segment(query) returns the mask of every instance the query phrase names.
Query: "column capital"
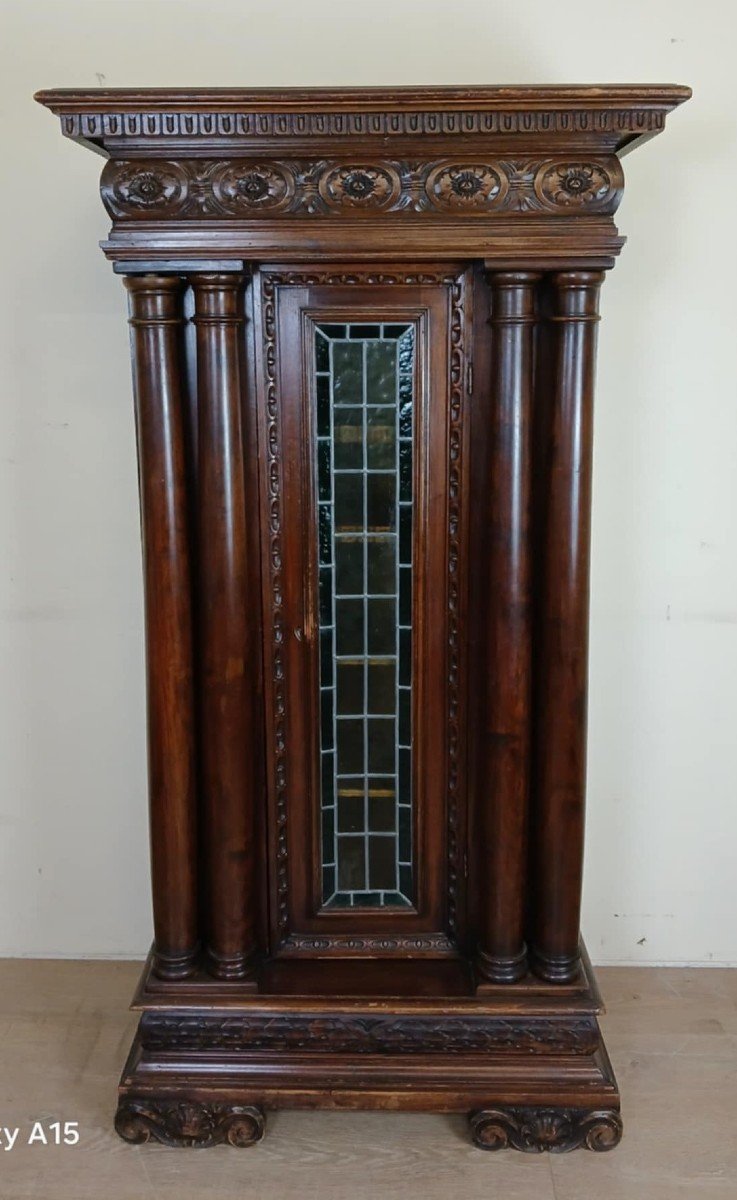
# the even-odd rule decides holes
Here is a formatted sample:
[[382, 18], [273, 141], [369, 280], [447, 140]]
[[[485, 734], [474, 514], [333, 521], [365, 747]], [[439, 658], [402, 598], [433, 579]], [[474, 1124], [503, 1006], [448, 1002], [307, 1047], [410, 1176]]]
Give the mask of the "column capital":
[[130, 311], [129, 324], [134, 327], [139, 326], [164, 325], [180, 325], [185, 320], [181, 300], [181, 295], [185, 287], [185, 279], [176, 275], [153, 273], [125, 277], [124, 285], [129, 295]]
[[600, 289], [605, 277], [605, 271], [570, 270], [553, 273], [550, 277], [551, 287], [551, 308], [549, 319], [555, 321], [596, 321], [600, 319], [598, 307]]
[[192, 320], [195, 325], [214, 323], [219, 325], [230, 324], [241, 324], [244, 320], [242, 301], [242, 292], [246, 277], [244, 272], [233, 273], [213, 272], [197, 272], [189, 275], [188, 280], [194, 292], [195, 309]]
[[487, 274], [492, 292], [490, 320], [492, 325], [509, 324], [534, 324], [537, 319], [537, 286], [542, 277], [541, 272], [524, 270], [514, 271], [494, 271], [487, 268]]

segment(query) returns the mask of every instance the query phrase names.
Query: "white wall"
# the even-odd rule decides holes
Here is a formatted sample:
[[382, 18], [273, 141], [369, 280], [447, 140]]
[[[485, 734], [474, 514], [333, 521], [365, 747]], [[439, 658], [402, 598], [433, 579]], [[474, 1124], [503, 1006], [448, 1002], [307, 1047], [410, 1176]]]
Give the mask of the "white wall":
[[734, 353], [737, 337], [732, 298], [736, 256], [728, 227], [737, 195], [733, 49], [737, 28], [733, 0], [617, 0], [609, 6], [581, 0], [254, 0], [22, 0], [0, 6], [0, 228], [2, 237], [0, 339], [0, 954], [141, 955], [150, 940], [144, 758], [142, 615], [133, 430], [123, 289], [96, 246], [108, 224], [96, 192], [101, 159], [61, 138], [56, 119], [30, 101], [35, 88], [58, 86], [407, 84], [637, 81], [691, 83], [696, 98], [672, 117], [665, 134], [624, 160], [629, 188], [619, 216], [630, 243], [604, 289], [596, 437], [588, 843], [584, 927], [595, 961], [737, 963], [735, 860], [737, 822], [737, 427]]

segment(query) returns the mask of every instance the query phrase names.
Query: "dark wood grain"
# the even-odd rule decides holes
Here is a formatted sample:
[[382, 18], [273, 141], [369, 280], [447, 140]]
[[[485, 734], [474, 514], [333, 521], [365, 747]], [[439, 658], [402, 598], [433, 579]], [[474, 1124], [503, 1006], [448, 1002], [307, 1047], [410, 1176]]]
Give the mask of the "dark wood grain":
[[201, 771], [207, 853], [207, 949], [215, 976], [238, 979], [245, 975], [256, 944], [256, 911], [255, 778], [251, 745], [255, 726], [254, 688], [256, 641], [249, 617], [243, 416], [242, 327], [242, 276], [237, 274], [204, 274], [192, 276], [196, 340], [199, 422], [198, 431], [198, 592], [200, 676], [199, 691]]
[[[267, 651], [267, 741], [274, 749], [270, 779], [274, 853], [281, 867], [274, 882], [272, 948], [281, 955], [437, 955], [457, 953], [459, 908], [462, 904], [457, 862], [466, 802], [458, 779], [465, 743], [460, 712], [458, 666], [450, 668], [448, 643], [459, 646], [461, 481], [454, 484], [456, 512], [451, 529], [448, 511], [449, 475], [459, 472], [461, 399], [453, 379], [466, 379], [463, 352], [463, 276], [425, 263], [421, 272], [408, 268], [375, 282], [360, 266], [334, 274], [284, 269], [262, 273], [262, 318], [265, 329], [261, 447], [265, 526], [270, 534], [264, 545], [265, 613], [270, 614], [271, 634]], [[366, 323], [401, 319], [415, 324], [418, 345], [417, 378], [432, 381], [426, 391], [418, 384], [415, 405], [415, 581], [413, 596], [413, 776], [414, 780], [416, 889], [414, 909], [390, 912], [323, 908], [321, 904], [319, 765], [317, 728], [318, 652], [316, 499], [313, 463], [305, 454], [315, 422], [314, 399], [302, 365], [308, 361], [315, 321], [350, 319]], [[275, 444], [279, 446], [279, 475], [268, 462]], [[457, 406], [457, 420], [449, 426], [446, 413]], [[453, 600], [445, 585], [452, 572]], [[291, 851], [307, 844], [310, 854]]]
[[[113, 225], [102, 248], [130, 290], [145, 576], [154, 946], [133, 1003], [144, 1015], [121, 1080], [116, 1128], [125, 1140], [176, 1145], [250, 1144], [262, 1134], [264, 1108], [311, 1107], [466, 1112], [476, 1146], [525, 1150], [611, 1149], [621, 1137], [618, 1089], [596, 1021], [602, 1002], [579, 936], [584, 814], [592, 414], [598, 291], [624, 244], [614, 220], [625, 187], [620, 157], [656, 134], [691, 91], [677, 85], [586, 87], [56, 90], [36, 97], [60, 117], [63, 134], [102, 154], [101, 198]], [[409, 908], [329, 908], [321, 892], [317, 553], [311, 349], [315, 321], [411, 323], [418, 341], [413, 435], [412, 752], [415, 881]]]
[[542, 536], [539, 589], [533, 814], [534, 894], [532, 945], [534, 970], [549, 981], [567, 981], [577, 972], [583, 851], [586, 756], [589, 571], [594, 374], [599, 291], [604, 277], [599, 271], [557, 273], [550, 281], [548, 318], [550, 323], [551, 357], [550, 394], [541, 498]]
[[145, 275], [128, 277], [132, 355], [138, 449], [146, 624], [149, 799], [156, 973], [167, 979], [182, 978], [192, 973], [198, 941], [194, 694], [190, 565], [185, 446], [186, 401], [183, 386], [183, 281], [173, 276]]
[[496, 272], [491, 275], [492, 379], [488, 418], [492, 445], [488, 487], [488, 548], [484, 604], [486, 632], [485, 715], [478, 803], [478, 853], [480, 873], [478, 970], [483, 978], [496, 982], [513, 982], [526, 974], [525, 907], [531, 704], [531, 600], [532, 570], [530, 537], [531, 451], [534, 381], [534, 339], [538, 274], [530, 272]]

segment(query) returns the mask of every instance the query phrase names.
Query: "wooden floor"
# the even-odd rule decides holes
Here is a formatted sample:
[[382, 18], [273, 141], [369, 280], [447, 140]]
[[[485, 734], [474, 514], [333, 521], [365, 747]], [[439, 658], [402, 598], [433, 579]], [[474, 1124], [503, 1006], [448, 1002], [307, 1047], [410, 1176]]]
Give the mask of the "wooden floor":
[[[622, 1090], [625, 1136], [617, 1151], [600, 1155], [579, 1151], [564, 1156], [483, 1153], [469, 1145], [461, 1118], [423, 1115], [299, 1113], [269, 1114], [266, 1139], [253, 1149], [174, 1150], [157, 1146], [131, 1147], [111, 1132], [116, 1083], [137, 1019], [125, 1010], [139, 973], [138, 964], [0, 960], [0, 1126], [21, 1128], [14, 1149], [0, 1152], [0, 1197], [4, 1200], [210, 1200], [421, 1200], [683, 1200], [737, 1198], [737, 970], [601, 968], [598, 975], [609, 1009], [602, 1025]], [[79, 1121], [80, 1146], [27, 1145], [34, 1121]]]

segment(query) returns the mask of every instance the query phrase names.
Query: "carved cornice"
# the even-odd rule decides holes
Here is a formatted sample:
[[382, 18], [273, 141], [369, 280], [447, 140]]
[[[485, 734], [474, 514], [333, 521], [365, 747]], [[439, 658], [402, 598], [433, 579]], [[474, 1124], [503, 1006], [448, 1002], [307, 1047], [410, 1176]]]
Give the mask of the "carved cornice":
[[433, 1017], [409, 1016], [247, 1015], [240, 1013], [230, 1015], [145, 1013], [140, 1031], [143, 1046], [147, 1051], [204, 1050], [253, 1051], [285, 1051], [360, 1054], [460, 1054], [501, 1050], [528, 1054], [592, 1054], [599, 1042], [598, 1028], [593, 1018], [550, 1019], [476, 1016]]
[[[612, 218], [623, 191], [619, 156], [663, 130], [667, 113], [690, 97], [690, 89], [676, 86], [599, 86], [324, 89], [175, 89], [50, 91], [38, 93], [37, 100], [60, 116], [63, 133], [112, 159], [103, 175], [102, 192], [114, 225], [103, 248], [108, 257], [120, 262], [247, 258], [264, 262], [394, 260], [406, 250], [405, 235], [411, 235], [411, 256], [439, 262], [491, 257], [502, 263], [524, 259], [537, 266], [575, 261], [611, 266], [622, 245]], [[304, 219], [311, 219], [309, 248], [304, 239]]]
[[616, 151], [642, 137], [651, 136], [663, 129], [667, 113], [690, 96], [688, 87], [631, 85], [600, 87], [471, 87], [459, 88], [234, 90], [230, 89], [62, 90], [39, 92], [36, 99], [60, 116], [63, 134], [115, 153], [125, 143], [158, 148], [167, 143], [260, 145], [268, 142], [309, 144], [327, 139], [382, 140], [414, 139], [532, 137], [605, 139]]
[[490, 217], [496, 214], [553, 213], [570, 216], [614, 213], [622, 196], [623, 174], [617, 157], [610, 155], [594, 159], [548, 158], [532, 160], [482, 159], [446, 159], [417, 162], [383, 159], [357, 161], [226, 158], [216, 159], [115, 159], [107, 163], [100, 182], [103, 201], [113, 219], [155, 222], [177, 219], [218, 220], [273, 218], [280, 215], [374, 216], [405, 213], [462, 217]]

